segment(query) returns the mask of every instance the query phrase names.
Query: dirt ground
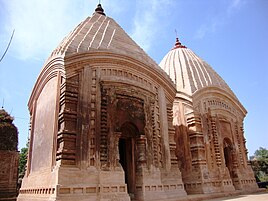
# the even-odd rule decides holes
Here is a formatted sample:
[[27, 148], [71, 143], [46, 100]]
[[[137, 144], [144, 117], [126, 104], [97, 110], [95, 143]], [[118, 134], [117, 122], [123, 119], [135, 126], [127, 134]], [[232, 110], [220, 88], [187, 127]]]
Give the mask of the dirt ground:
[[231, 201], [268, 201], [268, 190], [267, 192], [259, 193], [255, 194], [243, 195], [228, 197], [214, 199], [206, 200], [209, 201], [222, 201], [226, 200]]

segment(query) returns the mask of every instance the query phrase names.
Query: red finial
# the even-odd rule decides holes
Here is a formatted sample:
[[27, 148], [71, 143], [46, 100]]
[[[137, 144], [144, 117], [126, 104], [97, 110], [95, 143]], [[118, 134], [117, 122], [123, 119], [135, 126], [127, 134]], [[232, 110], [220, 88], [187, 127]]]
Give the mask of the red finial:
[[173, 48], [173, 49], [182, 48], [188, 48], [186, 46], [182, 45], [177, 36], [176, 38], [176, 42], [174, 47]]
[[97, 5], [97, 9], [96, 7], [95, 12], [101, 14], [101, 15], [105, 15], [104, 10], [101, 5], [100, 3]]

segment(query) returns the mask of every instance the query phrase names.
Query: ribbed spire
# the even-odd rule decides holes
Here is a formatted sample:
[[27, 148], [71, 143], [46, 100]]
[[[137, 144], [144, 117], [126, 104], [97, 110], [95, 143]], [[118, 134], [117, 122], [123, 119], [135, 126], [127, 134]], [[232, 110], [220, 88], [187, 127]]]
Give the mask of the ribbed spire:
[[173, 49], [180, 48], [188, 48], [186, 46], [182, 45], [177, 36], [176, 38], [176, 42], [174, 47], [173, 48]]
[[104, 10], [101, 5], [100, 2], [97, 6], [97, 8], [95, 10], [96, 13], [100, 14], [105, 16]]

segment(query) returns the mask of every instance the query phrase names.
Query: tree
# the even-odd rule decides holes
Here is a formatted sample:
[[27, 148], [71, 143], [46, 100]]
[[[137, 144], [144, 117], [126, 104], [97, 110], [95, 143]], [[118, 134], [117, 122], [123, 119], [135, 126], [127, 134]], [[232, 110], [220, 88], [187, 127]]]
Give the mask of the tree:
[[26, 146], [27, 147], [22, 148], [20, 152], [19, 159], [19, 178], [22, 178], [25, 174], [26, 166], [27, 162], [28, 148], [28, 142]]
[[256, 180], [261, 182], [268, 181], [268, 151], [266, 148], [260, 147], [259, 149], [255, 151], [254, 156], [251, 157], [251, 160], [252, 168], [255, 174]]

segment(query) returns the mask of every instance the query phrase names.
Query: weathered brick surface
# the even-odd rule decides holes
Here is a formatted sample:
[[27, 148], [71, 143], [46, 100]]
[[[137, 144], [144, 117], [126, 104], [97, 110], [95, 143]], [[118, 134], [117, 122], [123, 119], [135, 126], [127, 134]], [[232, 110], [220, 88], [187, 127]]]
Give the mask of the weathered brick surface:
[[18, 169], [18, 156], [19, 156], [18, 152], [12, 151], [6, 151], [0, 150], [0, 200], [10, 199], [16, 197], [17, 193]]
[[[103, 200], [125, 201], [136, 200], [150, 201], [157, 200], [192, 200], [187, 194], [208, 194], [212, 193], [223, 194], [234, 193], [236, 188], [243, 191], [250, 189], [254, 191], [256, 186], [251, 169], [247, 164], [245, 142], [243, 134], [243, 121], [246, 111], [222, 79], [206, 64], [184, 46], [177, 46], [188, 52], [181, 52], [179, 59], [188, 53], [183, 68], [176, 71], [181, 73], [181, 86], [186, 88], [180, 91], [172, 81], [175, 75], [168, 76], [125, 32], [113, 19], [95, 12], [66, 37], [54, 51], [41, 71], [30, 98], [29, 107], [31, 118], [31, 127], [28, 165], [18, 199], [20, 201], [70, 201], [77, 200], [88, 201]], [[209, 196], [195, 196], [197, 200]], [[177, 60], [166, 62], [175, 65]]]

